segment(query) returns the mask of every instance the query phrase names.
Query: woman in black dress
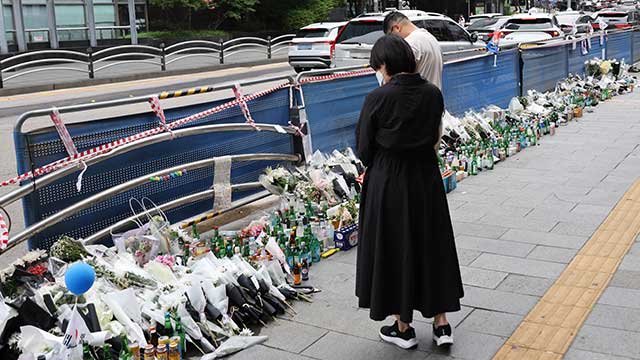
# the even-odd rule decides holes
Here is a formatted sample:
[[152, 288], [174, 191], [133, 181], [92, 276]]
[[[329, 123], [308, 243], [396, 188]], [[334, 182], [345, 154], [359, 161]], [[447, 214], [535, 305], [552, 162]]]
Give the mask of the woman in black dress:
[[391, 315], [395, 315], [396, 323], [380, 328], [380, 338], [404, 348], [411, 348], [417, 345], [415, 332], [411, 325], [414, 310], [420, 311], [425, 318], [434, 317], [433, 338], [439, 346], [454, 343], [445, 312], [459, 311], [463, 290], [449, 210], [435, 150], [439, 144], [444, 103], [440, 90], [415, 74], [416, 62], [410, 46], [398, 36], [387, 35], [377, 41], [372, 50], [370, 64], [377, 71], [381, 72], [386, 84], [371, 92], [366, 98], [356, 130], [358, 155], [367, 168], [363, 188], [360, 210], [356, 289], [360, 307], [370, 309], [370, 318], [381, 322]]

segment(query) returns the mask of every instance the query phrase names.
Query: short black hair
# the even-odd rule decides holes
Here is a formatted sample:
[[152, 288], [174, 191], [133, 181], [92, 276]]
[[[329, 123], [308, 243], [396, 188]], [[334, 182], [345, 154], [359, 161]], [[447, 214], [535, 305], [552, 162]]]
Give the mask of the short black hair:
[[405, 21], [409, 21], [408, 17], [402, 13], [398, 11], [393, 11], [391, 12], [385, 16], [383, 24], [383, 30], [386, 35], [390, 32], [392, 26], [396, 24], [401, 23]]
[[413, 51], [408, 43], [400, 37], [395, 35], [385, 35], [377, 40], [371, 51], [370, 62], [371, 67], [376, 71], [380, 69], [384, 64], [388, 75], [392, 76], [399, 73], [414, 73], [416, 69], [416, 61]]

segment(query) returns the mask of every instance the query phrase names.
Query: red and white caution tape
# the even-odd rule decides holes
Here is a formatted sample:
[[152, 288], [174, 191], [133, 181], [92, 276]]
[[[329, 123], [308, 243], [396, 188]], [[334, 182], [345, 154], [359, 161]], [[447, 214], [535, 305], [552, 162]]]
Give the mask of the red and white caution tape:
[[4, 249], [8, 244], [9, 242], [9, 234], [8, 230], [9, 230], [7, 226], [2, 213], [0, 211], [0, 249]]
[[299, 83], [306, 83], [337, 79], [354, 77], [372, 74], [376, 72], [370, 68], [365, 69], [352, 71], [348, 72], [331, 74], [312, 77], [301, 79]]
[[174, 139], [174, 135], [172, 131], [168, 128], [166, 121], [166, 118], [163, 109], [157, 96], [152, 96], [149, 100], [150, 105], [151, 109], [155, 114], [158, 118], [162, 127], [167, 131], [171, 133], [171, 137], [172, 141]]
[[71, 137], [57, 108], [54, 107], [50, 115], [50, 117], [58, 133], [69, 156], [73, 156], [78, 153], [77, 149]]
[[247, 123], [252, 126], [255, 130], [260, 131], [260, 130], [255, 124], [255, 122], [252, 117], [248, 107], [247, 102], [243, 100], [242, 90], [239, 84], [237, 83], [233, 85], [233, 90], [236, 100], [240, 102], [239, 105], [245, 118]]
[[[89, 159], [108, 152], [123, 145], [164, 132], [165, 127], [158, 127], [130, 136], [78, 153], [74, 156], [69, 156], [36, 169], [4, 181], [0, 183], [0, 187], [8, 186], [43, 175], [62, 168], [80, 161]], [[240, 104], [239, 100], [234, 100], [229, 102], [201, 112], [189, 116], [173, 122], [167, 125], [170, 130], [194, 121], [231, 108]], [[287, 83], [283, 83], [272, 88], [249, 95], [243, 98], [244, 101], [250, 101], [267, 95], [278, 90], [291, 86]]]

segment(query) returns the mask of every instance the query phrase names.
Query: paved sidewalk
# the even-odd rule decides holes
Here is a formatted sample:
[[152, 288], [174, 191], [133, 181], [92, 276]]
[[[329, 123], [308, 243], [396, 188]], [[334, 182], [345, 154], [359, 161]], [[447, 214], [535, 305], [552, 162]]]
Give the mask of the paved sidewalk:
[[[554, 137], [545, 137], [539, 147], [527, 149], [497, 166], [493, 171], [484, 171], [478, 176], [464, 180], [448, 197], [454, 226], [465, 291], [462, 311], [448, 315], [454, 329], [456, 343], [448, 352], [435, 348], [431, 340], [431, 320], [416, 316], [415, 326], [420, 342], [418, 350], [404, 351], [378, 341], [378, 329], [382, 324], [369, 320], [367, 311], [358, 309], [354, 291], [356, 251], [342, 252], [310, 269], [311, 283], [324, 290], [314, 297], [315, 303], [295, 305], [299, 313], [291, 319], [277, 321], [261, 331], [270, 338], [265, 344], [240, 352], [233, 359], [426, 359], [432, 360], [457, 359], [479, 360], [492, 358], [561, 273], [640, 174], [640, 121], [635, 112], [640, 106], [640, 92], [614, 98], [579, 120], [559, 129]], [[640, 250], [640, 244], [636, 243], [580, 331], [567, 355], [566, 359], [640, 359]]]

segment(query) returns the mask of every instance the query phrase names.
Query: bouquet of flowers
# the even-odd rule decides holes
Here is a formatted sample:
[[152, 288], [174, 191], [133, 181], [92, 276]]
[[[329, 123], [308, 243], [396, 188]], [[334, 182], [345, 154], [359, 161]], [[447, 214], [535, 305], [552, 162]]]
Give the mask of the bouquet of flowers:
[[277, 167], [275, 170], [269, 167], [265, 169], [265, 173], [259, 177], [259, 182], [268, 190], [273, 194], [280, 195], [285, 193], [294, 191], [296, 184], [296, 178], [292, 175], [290, 171], [282, 167]]

